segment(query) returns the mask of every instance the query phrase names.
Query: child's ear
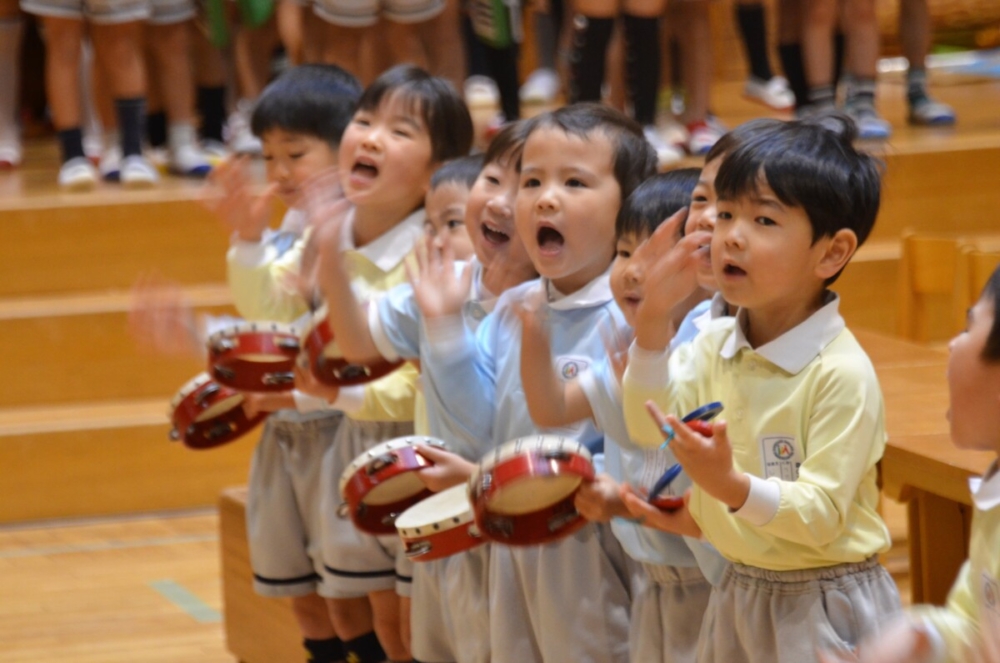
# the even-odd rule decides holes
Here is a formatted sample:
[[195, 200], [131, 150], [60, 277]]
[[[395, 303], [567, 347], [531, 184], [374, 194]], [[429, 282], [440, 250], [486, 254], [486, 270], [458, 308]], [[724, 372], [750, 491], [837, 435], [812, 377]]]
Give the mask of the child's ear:
[[844, 228], [839, 230], [831, 237], [825, 239], [825, 249], [817, 265], [817, 276], [824, 280], [832, 277], [839, 273], [847, 264], [857, 249], [858, 243], [857, 237], [853, 230]]

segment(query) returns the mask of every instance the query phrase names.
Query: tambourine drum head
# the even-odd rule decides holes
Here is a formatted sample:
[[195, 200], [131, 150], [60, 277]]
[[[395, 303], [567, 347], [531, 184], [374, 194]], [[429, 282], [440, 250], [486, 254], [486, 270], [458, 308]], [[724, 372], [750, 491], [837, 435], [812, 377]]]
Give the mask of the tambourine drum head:
[[363, 500], [366, 504], [375, 505], [382, 505], [395, 503], [406, 499], [426, 489], [424, 485], [415, 472], [405, 472], [373, 487], [371, 491], [366, 494]]
[[426, 526], [447, 521], [467, 515], [471, 515], [466, 486], [462, 484], [433, 495], [412, 506], [397, 518], [395, 522], [397, 529], [407, 529]]
[[201, 423], [218, 416], [242, 405], [245, 397], [241, 394], [236, 394], [223, 399], [218, 402], [213, 404], [195, 418], [195, 422]]
[[569, 496], [581, 485], [582, 478], [574, 474], [554, 477], [527, 477], [516, 480], [496, 491], [488, 502], [487, 507], [491, 512], [503, 515], [521, 515], [541, 510], [557, 503]]
[[242, 361], [258, 363], [274, 363], [287, 362], [290, 360], [287, 356], [256, 353], [250, 353], [252, 354], [239, 355], [238, 359]]

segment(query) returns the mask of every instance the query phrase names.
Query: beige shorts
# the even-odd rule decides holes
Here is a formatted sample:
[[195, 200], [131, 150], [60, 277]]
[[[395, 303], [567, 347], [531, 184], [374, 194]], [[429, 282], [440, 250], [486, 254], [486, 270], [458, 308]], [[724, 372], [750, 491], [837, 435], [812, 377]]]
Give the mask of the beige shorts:
[[37, 16], [85, 20], [95, 23], [111, 25], [139, 21], [145, 21], [150, 18], [152, 11], [149, 0], [20, 0], [20, 6], [23, 11]]
[[698, 567], [688, 568], [643, 564], [633, 599], [629, 639], [630, 661], [649, 663], [694, 663], [703, 619], [709, 603], [712, 587]]
[[439, 15], [446, 6], [445, 0], [313, 0], [313, 10], [318, 17], [334, 25], [351, 28], [369, 27], [376, 24], [380, 17], [396, 23], [408, 24], [425, 22]]

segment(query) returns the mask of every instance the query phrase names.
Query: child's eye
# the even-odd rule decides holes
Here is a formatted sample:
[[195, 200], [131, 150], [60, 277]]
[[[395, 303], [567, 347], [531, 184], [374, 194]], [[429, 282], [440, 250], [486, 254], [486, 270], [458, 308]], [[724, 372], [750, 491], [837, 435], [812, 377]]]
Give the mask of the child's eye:
[[577, 178], [571, 178], [566, 181], [566, 186], [574, 188], [586, 187], [586, 184], [581, 180]]
[[453, 219], [446, 222], [446, 227], [450, 230], [456, 230], [464, 226], [463, 220]]
[[293, 160], [297, 160], [303, 157], [305, 153], [296, 153], [294, 154], [288, 154], [289, 158]]
[[412, 134], [408, 131], [403, 129], [394, 129], [393, 132], [394, 135], [405, 138], [411, 138]]
[[265, 161], [272, 161], [274, 160], [274, 156], [270, 154], [263, 154], [262, 157]]
[[777, 223], [772, 219], [765, 217], [761, 216], [756, 218], [755, 221], [757, 224], [765, 226], [773, 226]]
[[708, 198], [703, 195], [696, 195], [692, 197], [692, 204], [704, 204], [708, 202]]
[[724, 211], [718, 211], [716, 217], [716, 221], [727, 220], [732, 220], [732, 213]]
[[499, 179], [495, 177], [491, 176], [485, 176], [485, 179], [489, 184], [494, 185], [499, 185]]
[[536, 178], [527, 178], [522, 184], [522, 188], [534, 188], [540, 186], [540, 181]]
[[620, 249], [616, 252], [617, 258], [627, 259], [631, 257], [631, 252], [625, 249]]

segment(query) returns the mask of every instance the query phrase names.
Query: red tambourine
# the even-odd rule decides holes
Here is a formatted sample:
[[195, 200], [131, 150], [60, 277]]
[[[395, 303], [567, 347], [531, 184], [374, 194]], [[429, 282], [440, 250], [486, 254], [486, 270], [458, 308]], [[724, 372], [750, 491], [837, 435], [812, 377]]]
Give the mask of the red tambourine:
[[417, 448], [422, 445], [432, 445], [444, 448], [444, 443], [434, 438], [410, 436], [393, 439], [377, 445], [355, 458], [341, 475], [339, 487], [344, 502], [341, 515], [348, 515], [359, 530], [376, 535], [396, 533], [394, 521], [406, 509], [433, 494], [414, 472], [434, 464], [418, 452]]
[[212, 334], [208, 340], [209, 360], [209, 371], [213, 378], [223, 385], [244, 391], [288, 391], [294, 388], [294, 366], [301, 347], [299, 336], [292, 326], [271, 322], [239, 324]]
[[483, 458], [475, 474], [470, 478], [469, 489], [476, 523], [485, 538], [495, 542], [511, 545], [537, 545], [558, 540], [580, 529], [586, 522], [575, 509], [574, 497], [581, 484], [595, 477], [590, 451], [578, 441], [556, 436], [539, 435], [516, 439], [501, 446]]
[[261, 413], [251, 419], [247, 417], [242, 406], [245, 398], [241, 393], [218, 383], [206, 373], [201, 373], [186, 383], [171, 400], [169, 415], [174, 426], [170, 434], [172, 439], [182, 441], [185, 446], [194, 449], [208, 449], [228, 443], [246, 434], [267, 417], [267, 413]]
[[424, 562], [444, 558], [473, 548], [485, 542], [474, 522], [474, 517], [468, 494], [468, 486], [464, 483], [435, 494], [411, 506], [395, 519], [395, 527], [404, 544], [404, 554], [415, 562]]
[[327, 306], [323, 305], [315, 311], [309, 323], [302, 334], [302, 344], [308, 357], [310, 370], [317, 380], [329, 386], [347, 386], [367, 383], [387, 375], [402, 365], [403, 361], [391, 362], [385, 361], [365, 365], [352, 363], [344, 359], [337, 346], [329, 323]]

